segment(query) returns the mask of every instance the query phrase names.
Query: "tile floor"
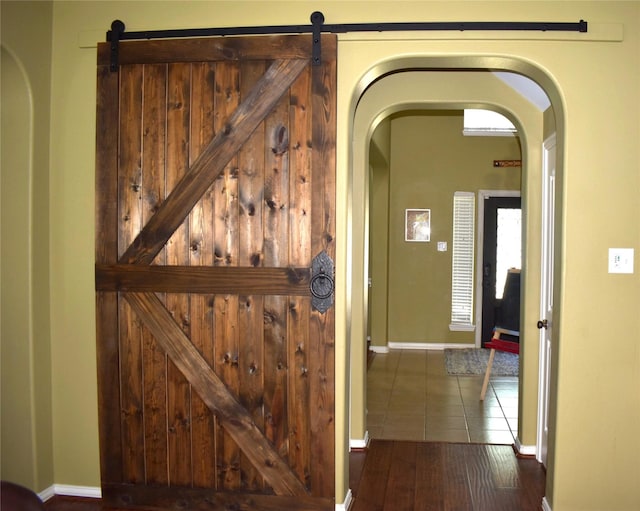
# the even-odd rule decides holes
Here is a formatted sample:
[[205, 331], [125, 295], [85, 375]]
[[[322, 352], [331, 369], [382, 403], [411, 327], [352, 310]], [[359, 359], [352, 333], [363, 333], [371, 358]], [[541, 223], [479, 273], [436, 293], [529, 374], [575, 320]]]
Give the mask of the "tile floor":
[[507, 444], [513, 444], [517, 435], [518, 409], [518, 377], [492, 377], [484, 402], [478, 400], [484, 376], [455, 376], [447, 375], [444, 362], [444, 351], [394, 350], [386, 354], [376, 353], [368, 371], [367, 408], [367, 427], [370, 438], [405, 440]]

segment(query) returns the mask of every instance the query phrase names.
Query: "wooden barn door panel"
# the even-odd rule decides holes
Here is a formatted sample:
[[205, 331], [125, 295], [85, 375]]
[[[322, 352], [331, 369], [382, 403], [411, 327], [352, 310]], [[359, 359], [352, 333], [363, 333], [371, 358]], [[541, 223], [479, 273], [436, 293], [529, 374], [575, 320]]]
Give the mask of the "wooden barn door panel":
[[322, 66], [311, 66], [311, 38], [305, 35], [120, 43], [119, 71], [109, 72], [109, 48], [105, 43], [98, 48], [96, 296], [102, 487], [106, 503], [123, 507], [170, 507], [178, 503], [198, 510], [232, 505], [234, 509], [332, 509], [334, 498], [334, 314], [313, 310], [309, 288], [312, 258], [323, 251], [334, 257], [335, 135], [335, 36], [323, 36]]

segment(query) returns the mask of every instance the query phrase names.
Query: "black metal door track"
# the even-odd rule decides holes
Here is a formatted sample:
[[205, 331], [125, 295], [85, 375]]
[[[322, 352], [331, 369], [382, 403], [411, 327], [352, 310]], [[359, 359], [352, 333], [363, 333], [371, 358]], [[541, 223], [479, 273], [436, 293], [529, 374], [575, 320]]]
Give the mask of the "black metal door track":
[[310, 16], [311, 25], [291, 25], [269, 26], [214, 28], [180, 29], [126, 32], [124, 22], [115, 19], [106, 35], [106, 40], [111, 43], [111, 70], [116, 71], [118, 67], [118, 50], [120, 41], [130, 40], [204, 37], [215, 36], [281, 34], [296, 34], [311, 33], [313, 37], [313, 65], [321, 64], [321, 33], [376, 32], [399, 31], [545, 31], [587, 32], [587, 22], [583, 20], [576, 22], [423, 22], [324, 24], [324, 15], [317, 10]]

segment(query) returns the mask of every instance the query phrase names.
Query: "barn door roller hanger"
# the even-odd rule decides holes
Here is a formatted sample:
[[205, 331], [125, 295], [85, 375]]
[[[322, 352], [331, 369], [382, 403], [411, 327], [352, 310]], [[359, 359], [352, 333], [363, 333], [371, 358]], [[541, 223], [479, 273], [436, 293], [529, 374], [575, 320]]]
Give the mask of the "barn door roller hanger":
[[375, 32], [398, 31], [539, 31], [587, 32], [588, 25], [586, 21], [572, 22], [413, 22], [325, 24], [325, 18], [322, 12], [315, 11], [310, 16], [311, 25], [290, 25], [188, 29], [141, 31], [126, 32], [124, 22], [115, 19], [106, 35], [106, 40], [110, 43], [111, 55], [110, 70], [116, 72], [118, 68], [119, 41], [128, 40], [179, 38], [240, 35], [281, 34], [298, 34], [309, 33], [313, 35], [312, 60], [314, 65], [321, 65], [321, 33]]

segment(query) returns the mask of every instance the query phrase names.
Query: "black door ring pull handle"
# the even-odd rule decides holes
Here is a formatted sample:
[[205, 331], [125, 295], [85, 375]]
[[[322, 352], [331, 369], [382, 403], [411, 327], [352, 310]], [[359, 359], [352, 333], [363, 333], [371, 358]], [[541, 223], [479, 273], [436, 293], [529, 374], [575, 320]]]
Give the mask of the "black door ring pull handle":
[[312, 299], [311, 303], [314, 310], [324, 313], [333, 305], [334, 301], [335, 282], [334, 279], [334, 262], [324, 249], [312, 260], [311, 275], [309, 284], [310, 292]]
[[329, 298], [333, 293], [335, 284], [333, 278], [329, 275], [325, 273], [321, 269], [321, 272], [315, 275], [311, 278], [310, 287], [311, 294], [316, 298], [323, 300]]

